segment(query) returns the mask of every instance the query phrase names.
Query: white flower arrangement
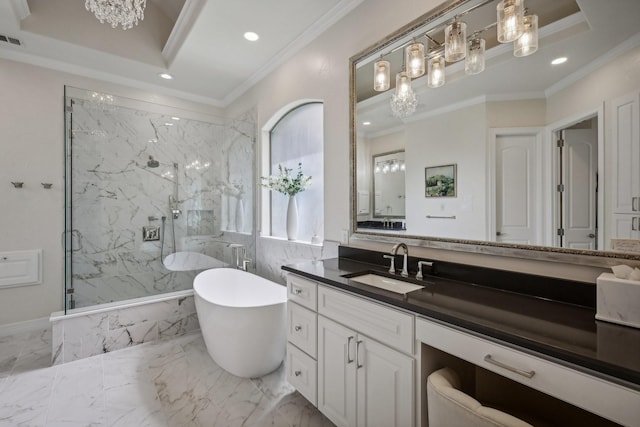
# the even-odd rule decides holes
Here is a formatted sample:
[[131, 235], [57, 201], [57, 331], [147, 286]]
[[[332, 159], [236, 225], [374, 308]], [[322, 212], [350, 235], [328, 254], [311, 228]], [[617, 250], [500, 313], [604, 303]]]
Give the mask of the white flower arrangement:
[[261, 177], [262, 182], [261, 185], [266, 188], [286, 195], [293, 196], [305, 190], [309, 184], [312, 177], [310, 176], [305, 176], [302, 172], [302, 167], [300, 162], [298, 165], [298, 171], [295, 177], [291, 177], [292, 169], [284, 167], [280, 164], [278, 166], [279, 173], [277, 176]]

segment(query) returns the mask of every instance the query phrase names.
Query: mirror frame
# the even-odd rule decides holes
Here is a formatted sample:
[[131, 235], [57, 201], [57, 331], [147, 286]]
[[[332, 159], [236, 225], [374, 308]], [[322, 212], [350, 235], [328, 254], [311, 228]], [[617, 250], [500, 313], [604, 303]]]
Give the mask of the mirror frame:
[[375, 212], [376, 207], [375, 200], [376, 188], [375, 181], [375, 174], [376, 158], [390, 155], [400, 153], [405, 153], [405, 149], [394, 150], [394, 151], [379, 153], [371, 156], [371, 179], [373, 199], [373, 204], [372, 202], [373, 209], [372, 218], [379, 218], [406, 219], [406, 202], [405, 205], [405, 215], [376, 215]]
[[356, 118], [357, 98], [355, 80], [357, 64], [362, 60], [376, 54], [419, 28], [429, 24], [458, 7], [475, 0], [450, 0], [429, 11], [360, 52], [349, 58], [349, 122], [351, 182], [350, 189], [350, 239], [358, 240], [395, 243], [402, 241], [409, 245], [437, 249], [529, 259], [599, 267], [608, 267], [620, 264], [621, 260], [632, 266], [640, 266], [640, 254], [605, 251], [573, 249], [545, 246], [525, 245], [473, 240], [466, 240], [371, 231], [357, 230], [357, 206], [355, 198], [357, 194], [357, 133]]

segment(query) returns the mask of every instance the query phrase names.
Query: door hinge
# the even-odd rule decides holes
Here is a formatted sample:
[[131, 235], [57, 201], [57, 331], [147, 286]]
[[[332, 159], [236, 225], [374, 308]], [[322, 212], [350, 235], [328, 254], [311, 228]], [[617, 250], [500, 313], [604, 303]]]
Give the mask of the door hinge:
[[66, 106], [65, 109], [66, 112], [71, 113], [73, 112], [73, 107], [71, 106]]
[[557, 191], [559, 192], [563, 192], [565, 191], [565, 187], [564, 184], [558, 184], [557, 187]]
[[66, 294], [74, 294], [74, 288], [69, 288], [66, 290]]
[[562, 139], [558, 139], [557, 142], [557, 147], [560, 148], [564, 147], [564, 140]]
[[558, 230], [557, 228], [557, 235], [560, 236], [564, 236], [565, 234], [565, 230], [563, 228], [559, 228]]

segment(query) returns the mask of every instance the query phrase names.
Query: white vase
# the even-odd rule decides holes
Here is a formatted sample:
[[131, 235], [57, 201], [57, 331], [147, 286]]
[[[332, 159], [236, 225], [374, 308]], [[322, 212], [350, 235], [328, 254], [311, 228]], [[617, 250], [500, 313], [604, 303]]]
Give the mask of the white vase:
[[241, 197], [238, 197], [236, 205], [235, 218], [236, 232], [240, 232], [244, 231], [244, 206], [243, 201]]
[[286, 225], [287, 235], [288, 240], [297, 240], [298, 230], [298, 211], [297, 207], [296, 196], [294, 195], [289, 197], [287, 213]]

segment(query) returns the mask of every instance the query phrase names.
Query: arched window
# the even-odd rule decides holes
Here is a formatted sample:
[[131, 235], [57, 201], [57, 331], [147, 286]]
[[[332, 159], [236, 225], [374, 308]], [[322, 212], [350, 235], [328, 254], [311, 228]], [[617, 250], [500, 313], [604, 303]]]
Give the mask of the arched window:
[[[297, 195], [298, 215], [298, 241], [321, 242], [324, 234], [323, 159], [323, 104], [319, 102], [304, 102], [289, 109], [278, 118], [274, 118], [275, 124], [262, 134], [267, 140], [264, 146], [262, 176], [271, 175], [278, 175], [279, 166], [290, 169], [294, 177], [297, 173], [299, 163], [304, 175], [312, 177], [307, 189]], [[262, 234], [287, 239], [286, 222], [288, 196], [274, 191], [267, 191], [263, 197], [263, 214]]]

